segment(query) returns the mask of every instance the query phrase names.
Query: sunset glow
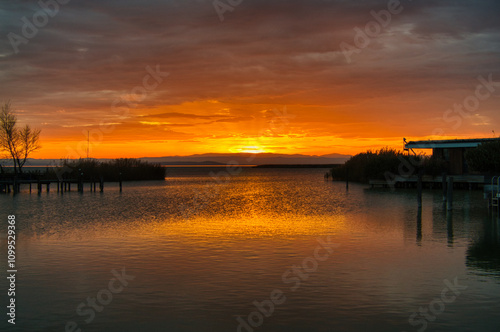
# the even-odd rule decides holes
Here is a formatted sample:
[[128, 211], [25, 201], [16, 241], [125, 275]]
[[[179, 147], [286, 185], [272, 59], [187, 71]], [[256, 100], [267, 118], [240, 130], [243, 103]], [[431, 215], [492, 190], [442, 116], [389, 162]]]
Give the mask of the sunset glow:
[[238, 148], [237, 150], [238, 152], [243, 153], [255, 153], [255, 154], [259, 153], [263, 153], [267, 152], [266, 150], [260, 147], [254, 146], [244, 146], [246, 147]]
[[313, 331], [496, 331], [500, 325], [500, 0], [78, 0], [0, 0], [0, 206], [4, 325], [18, 331], [308, 332]]
[[[351, 154], [387, 146], [401, 149], [403, 136], [410, 140], [483, 137], [492, 137], [499, 132], [500, 78], [497, 3], [452, 5], [448, 0], [428, 4], [407, 2], [366, 46], [349, 54], [342, 45], [355, 45], [356, 31], [375, 20], [372, 11], [386, 10], [386, 2], [355, 4], [349, 1], [304, 1], [246, 2], [226, 14], [223, 23], [210, 1], [175, 1], [155, 2], [139, 8], [122, 6], [118, 12], [113, 1], [100, 1], [89, 7], [83, 3], [67, 3], [35, 37], [14, 47], [7, 37], [0, 40], [1, 100], [11, 100], [20, 121], [42, 129], [42, 149], [32, 155], [36, 158], [77, 158], [86, 156], [87, 147], [94, 158], [174, 156], [208, 153], [274, 153], [314, 155]], [[38, 9], [36, 2], [19, 4], [9, 3], [2, 14], [5, 33], [22, 33], [23, 16], [30, 18]]]

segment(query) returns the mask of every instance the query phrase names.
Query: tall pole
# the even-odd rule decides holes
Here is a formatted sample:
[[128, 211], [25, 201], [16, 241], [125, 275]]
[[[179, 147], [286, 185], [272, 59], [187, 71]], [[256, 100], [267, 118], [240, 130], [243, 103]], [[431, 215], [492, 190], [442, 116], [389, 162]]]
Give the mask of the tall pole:
[[421, 168], [420, 167], [418, 171], [417, 188], [417, 194], [418, 208], [421, 209], [422, 209], [422, 191], [423, 183], [422, 185], [423, 169]]
[[452, 210], [453, 202], [453, 182], [454, 180], [452, 176], [448, 177], [447, 192], [447, 209], [448, 211]]
[[443, 198], [443, 203], [445, 203], [447, 199], [447, 176], [445, 172], [443, 172], [442, 175], [442, 180]]

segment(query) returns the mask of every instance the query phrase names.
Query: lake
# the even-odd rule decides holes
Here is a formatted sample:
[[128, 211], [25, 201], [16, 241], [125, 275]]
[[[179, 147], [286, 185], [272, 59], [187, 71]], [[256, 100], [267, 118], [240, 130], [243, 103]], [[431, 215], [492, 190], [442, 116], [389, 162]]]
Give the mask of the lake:
[[0, 194], [1, 241], [0, 270], [7, 271], [7, 215], [16, 215], [16, 326], [9, 325], [6, 314], [8, 281], [4, 276], [0, 282], [3, 308], [1, 330], [14, 331], [178, 331], [497, 331], [500, 324], [500, 223], [497, 215], [489, 213], [481, 191], [455, 191], [453, 212], [443, 207], [441, 190], [424, 191], [422, 213], [417, 210], [416, 192], [410, 189], [368, 189], [366, 185], [351, 183], [347, 191], [344, 183], [323, 180], [324, 169], [267, 169], [245, 168], [214, 178], [206, 174], [211, 170], [222, 172], [225, 168], [170, 168], [166, 181], [124, 183], [123, 193], [119, 192], [117, 184], [107, 184], [103, 193], [79, 192], [30, 194], [25, 191], [16, 196]]

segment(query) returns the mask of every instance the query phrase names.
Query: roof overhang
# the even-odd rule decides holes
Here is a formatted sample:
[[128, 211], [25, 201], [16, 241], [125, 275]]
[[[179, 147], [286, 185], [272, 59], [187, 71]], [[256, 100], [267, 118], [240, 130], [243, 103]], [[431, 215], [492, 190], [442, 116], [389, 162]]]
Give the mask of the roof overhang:
[[495, 141], [500, 141], [500, 139], [496, 138], [483, 138], [485, 139], [480, 139], [448, 140], [439, 140], [417, 141], [411, 141], [405, 144], [405, 148], [412, 149], [422, 149], [445, 148], [472, 148], [476, 147], [482, 143], [490, 142]]

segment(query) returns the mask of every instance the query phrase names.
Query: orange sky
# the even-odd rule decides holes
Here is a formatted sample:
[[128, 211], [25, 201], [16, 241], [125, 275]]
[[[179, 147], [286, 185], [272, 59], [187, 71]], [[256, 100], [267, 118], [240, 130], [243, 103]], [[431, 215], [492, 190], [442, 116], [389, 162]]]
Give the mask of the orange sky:
[[[348, 56], [342, 50], [342, 43], [356, 46], [356, 27], [363, 27], [375, 19], [372, 13], [387, 9], [387, 1], [370, 1], [354, 4], [336, 0], [244, 2], [220, 20], [210, 1], [127, 2], [127, 7], [116, 1], [106, 0], [97, 2], [67, 3], [28, 42], [15, 45], [5, 37], [0, 42], [0, 100], [11, 100], [20, 121], [42, 129], [42, 149], [32, 156], [38, 158], [77, 158], [86, 156], [88, 131], [90, 135], [90, 157], [100, 158], [187, 155], [199, 153], [267, 152], [304, 155], [352, 154], [385, 146], [402, 148], [402, 139], [492, 137], [499, 129], [500, 84], [480, 88], [477, 98], [478, 76], [500, 83], [499, 4], [494, 1], [484, 1], [479, 4], [459, 4], [453, 1], [435, 1], [431, 4], [404, 3], [388, 24], [369, 39], [369, 44]], [[30, 18], [40, 8], [33, 4], [9, 3], [0, 15], [3, 23], [2, 33], [22, 35], [22, 16]], [[469, 102], [465, 110], [454, 107]]]

